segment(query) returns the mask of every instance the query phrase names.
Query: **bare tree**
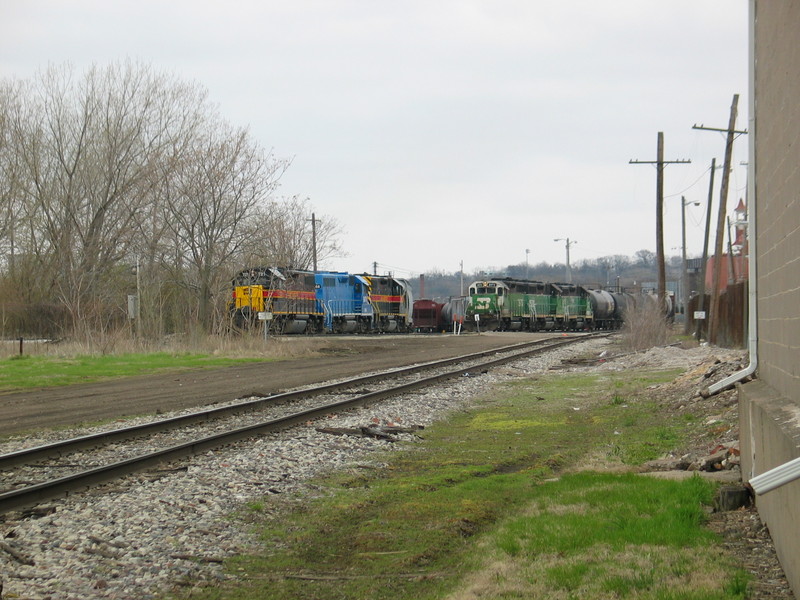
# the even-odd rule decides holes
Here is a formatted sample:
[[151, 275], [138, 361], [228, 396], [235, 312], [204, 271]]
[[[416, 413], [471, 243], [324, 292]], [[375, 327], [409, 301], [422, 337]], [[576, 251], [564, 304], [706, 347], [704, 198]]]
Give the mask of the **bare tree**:
[[209, 330], [213, 325], [215, 299], [222, 290], [226, 291], [231, 269], [228, 261], [245, 246], [250, 230], [245, 224], [255, 216], [257, 207], [267, 203], [288, 163], [265, 154], [243, 129], [233, 130], [221, 123], [209, 124], [209, 133], [196, 141], [196, 145], [177, 173], [174, 183], [175, 198], [166, 207], [166, 218], [175, 244], [176, 272], [183, 272], [183, 284], [193, 290], [196, 300], [197, 315], [200, 325]]
[[318, 264], [343, 254], [338, 239], [342, 232], [340, 225], [333, 217], [325, 216], [316, 219], [315, 236], [312, 236], [311, 220], [313, 211], [308, 198], [304, 199], [295, 196], [291, 198], [271, 202], [261, 208], [248, 225], [249, 232], [247, 252], [244, 258], [247, 265], [274, 265], [305, 269], [312, 268], [315, 243]]
[[[24, 257], [27, 267], [16, 271], [36, 274], [35, 279], [25, 282], [26, 294], [56, 299], [68, 309], [72, 324], [89, 332], [124, 318], [125, 291], [131, 287], [131, 264], [145, 264], [154, 278], [162, 264], [203, 264], [201, 281], [213, 280], [211, 272], [238, 244], [224, 241], [226, 230], [207, 223], [208, 214], [218, 212], [220, 222], [227, 218], [213, 201], [231, 200], [235, 213], [247, 214], [249, 205], [265, 198], [259, 190], [273, 187], [274, 162], [251, 151], [245, 136], [232, 135], [212, 143], [200, 130], [221, 122], [207, 102], [206, 93], [197, 86], [155, 73], [146, 66], [129, 62], [103, 68], [95, 67], [78, 77], [71, 67], [52, 67], [30, 82], [3, 82], [0, 169], [3, 178], [0, 213], [6, 218], [0, 231], [11, 256]], [[200, 215], [199, 238], [189, 240], [175, 219], [187, 206]], [[233, 175], [227, 172], [231, 165], [226, 153], [240, 158]], [[163, 289], [163, 281], [149, 280], [153, 288]]]

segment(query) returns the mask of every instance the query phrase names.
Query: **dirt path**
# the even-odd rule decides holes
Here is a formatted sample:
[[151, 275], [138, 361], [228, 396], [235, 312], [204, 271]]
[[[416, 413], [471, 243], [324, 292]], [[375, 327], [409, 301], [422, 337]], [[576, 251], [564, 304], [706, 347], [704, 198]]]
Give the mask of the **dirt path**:
[[14, 434], [41, 428], [72, 425], [134, 415], [148, 414], [217, 403], [254, 395], [266, 395], [308, 384], [384, 369], [423, 362], [512, 344], [553, 335], [524, 333], [487, 333], [456, 336], [451, 335], [320, 338], [321, 354], [312, 357], [229, 367], [221, 369], [188, 371], [177, 373], [135, 377], [98, 383], [55, 388], [38, 389], [0, 395], [0, 435]]

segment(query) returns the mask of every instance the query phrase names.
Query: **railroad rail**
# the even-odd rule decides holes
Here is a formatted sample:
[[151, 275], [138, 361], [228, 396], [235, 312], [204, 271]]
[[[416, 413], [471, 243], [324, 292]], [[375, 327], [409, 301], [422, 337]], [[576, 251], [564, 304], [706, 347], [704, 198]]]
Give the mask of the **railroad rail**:
[[[62, 457], [81, 450], [94, 449], [117, 442], [161, 433], [200, 423], [208, 423], [232, 415], [261, 410], [269, 406], [333, 393], [370, 383], [436, 370], [445, 370], [386, 388], [356, 395], [243, 426], [236, 427], [141, 454], [128, 459], [90, 468], [68, 475], [0, 493], [0, 513], [31, 506], [116, 479], [135, 472], [146, 470], [162, 463], [181, 459], [264, 433], [283, 429], [345, 409], [362, 406], [472, 372], [549, 351], [609, 333], [579, 335], [554, 340], [538, 340], [367, 375], [306, 389], [282, 393], [132, 426], [66, 440], [0, 455], [0, 472], [55, 456]], [[446, 368], [466, 362], [470, 365], [451, 369]]]

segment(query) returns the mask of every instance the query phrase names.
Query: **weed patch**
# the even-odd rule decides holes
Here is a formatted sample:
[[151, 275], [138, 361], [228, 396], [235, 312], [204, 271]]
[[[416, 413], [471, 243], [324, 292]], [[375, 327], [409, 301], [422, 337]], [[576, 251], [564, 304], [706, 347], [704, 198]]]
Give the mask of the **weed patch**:
[[[712, 533], [704, 528], [704, 507], [711, 502], [713, 487], [699, 478], [678, 482], [652, 479], [637, 475], [586, 470], [587, 456], [601, 466], [633, 464], [650, 454], [662, 454], [681, 442], [681, 421], [673, 425], [643, 391], [649, 386], [674, 378], [674, 373], [655, 372], [636, 375], [556, 375], [502, 385], [473, 409], [423, 431], [421, 444], [379, 458], [390, 466], [369, 472], [358, 470], [337, 472], [315, 482], [315, 490], [327, 492], [296, 510], [285, 509], [283, 518], [262, 523], [263, 552], [230, 560], [227, 565], [238, 581], [191, 597], [238, 599], [356, 599], [383, 596], [398, 600], [494, 598], [678, 598], [715, 599], [743, 597], [738, 573], [723, 560]], [[261, 506], [251, 505], [250, 522], [257, 521]]]

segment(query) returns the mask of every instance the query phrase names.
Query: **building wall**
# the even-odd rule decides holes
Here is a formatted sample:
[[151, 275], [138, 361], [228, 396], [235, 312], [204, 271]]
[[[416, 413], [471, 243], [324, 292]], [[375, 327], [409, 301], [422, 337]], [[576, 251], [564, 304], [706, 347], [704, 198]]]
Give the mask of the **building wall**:
[[797, 398], [800, 394], [800, 225], [800, 64], [800, 46], [797, 42], [797, 33], [800, 29], [800, 2], [789, 0], [759, 0], [756, 12], [756, 179], [757, 211], [759, 346], [759, 375], [784, 396]]
[[[758, 336], [758, 361], [757, 380], [740, 387], [740, 427], [743, 479], [748, 479], [800, 456], [800, 201], [800, 57], [800, 44], [796, 42], [800, 24], [800, 2], [793, 0], [755, 0], [755, 139], [755, 186]], [[759, 514], [769, 528], [784, 570], [796, 597], [800, 598], [800, 479], [755, 498]]]

